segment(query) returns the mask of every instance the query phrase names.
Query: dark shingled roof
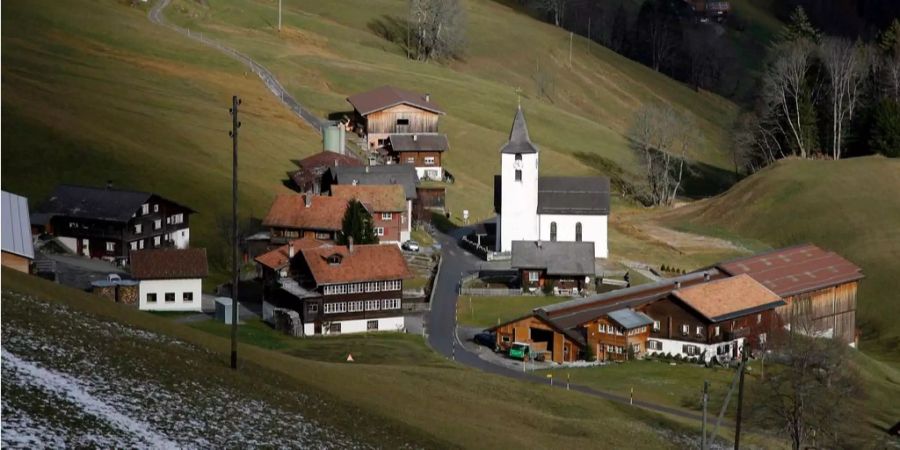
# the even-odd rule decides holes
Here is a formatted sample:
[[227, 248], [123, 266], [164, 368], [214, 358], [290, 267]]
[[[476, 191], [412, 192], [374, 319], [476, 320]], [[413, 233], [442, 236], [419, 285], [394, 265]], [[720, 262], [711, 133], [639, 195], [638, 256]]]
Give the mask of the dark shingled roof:
[[650, 325], [653, 323], [653, 319], [641, 312], [637, 312], [627, 308], [612, 311], [607, 314], [609, 318], [626, 329], [629, 330], [642, 326]]
[[443, 152], [449, 150], [449, 143], [445, 134], [432, 134], [393, 134], [389, 136], [390, 146], [392, 150], [396, 152], [419, 151], [432, 151]]
[[731, 275], [737, 275], [745, 273], [780, 296], [784, 297], [820, 289], [858, 280], [864, 277], [860, 268], [836, 253], [824, 250], [812, 244], [803, 244], [721, 263], [717, 265], [719, 269]]
[[548, 275], [588, 275], [593, 276], [595, 272], [594, 257], [594, 242], [546, 242], [524, 241], [512, 241], [512, 258], [511, 267], [517, 269], [545, 269]]
[[206, 250], [201, 248], [189, 248], [185, 249], [158, 249], [134, 251], [130, 254], [131, 273], [134, 278], [141, 280], [164, 279], [181, 279], [202, 278], [207, 276], [208, 270]]
[[116, 222], [128, 222], [144, 203], [147, 203], [154, 194], [145, 192], [106, 188], [101, 188], [66, 185], [58, 185], [48, 199], [34, 210], [32, 214], [32, 223], [43, 225], [53, 216], [60, 216], [92, 219]]
[[537, 213], [542, 214], [579, 214], [608, 215], [610, 204], [610, 183], [608, 178], [604, 177], [540, 177], [538, 184], [538, 204]]
[[531, 142], [526, 123], [523, 110], [520, 105], [517, 110], [511, 130], [509, 140], [501, 149], [501, 153], [512, 154], [538, 153], [538, 148]]
[[439, 105], [435, 104], [433, 101], [427, 100], [425, 95], [412, 92], [400, 89], [390, 86], [382, 86], [375, 89], [348, 97], [347, 101], [363, 116], [401, 104], [406, 104], [438, 114], [444, 114]]
[[358, 167], [350, 167], [342, 166], [329, 168], [337, 184], [352, 184], [355, 179], [361, 185], [384, 185], [399, 184], [403, 186], [405, 195], [407, 200], [411, 200], [416, 198], [416, 187], [418, 183], [418, 178], [414, 166], [410, 164], [392, 164], [388, 165], [382, 165]]

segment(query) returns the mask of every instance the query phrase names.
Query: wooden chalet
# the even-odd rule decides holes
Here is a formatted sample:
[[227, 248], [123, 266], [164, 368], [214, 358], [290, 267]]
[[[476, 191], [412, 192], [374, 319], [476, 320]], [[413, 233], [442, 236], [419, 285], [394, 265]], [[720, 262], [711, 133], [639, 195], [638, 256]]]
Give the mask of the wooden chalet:
[[440, 181], [444, 179], [444, 170], [442, 166], [442, 157], [449, 149], [449, 143], [445, 134], [423, 134], [414, 133], [410, 134], [390, 134], [384, 147], [380, 152], [385, 163], [392, 164], [412, 164], [415, 168], [419, 179]]
[[411, 215], [411, 202], [406, 200], [402, 185], [350, 185], [334, 185], [331, 189], [331, 195], [346, 202], [356, 200], [363, 204], [372, 216], [374, 232], [381, 243], [402, 243], [410, 238], [412, 224]]
[[632, 358], [639, 359], [645, 354], [650, 328], [654, 321], [644, 313], [626, 308], [612, 311], [584, 324], [588, 346], [598, 360], [609, 361], [624, 361]]
[[810, 244], [803, 244], [718, 264], [715, 268], [729, 275], [746, 274], [783, 298], [786, 304], [776, 310], [780, 320], [794, 330], [802, 333], [833, 338], [849, 344], [857, 341], [855, 316], [858, 284], [864, 276], [860, 268], [839, 255]]
[[292, 240], [306, 237], [321, 241], [332, 242], [342, 227], [342, 222], [347, 206], [347, 201], [341, 198], [303, 194], [279, 194], [274, 201], [262, 225], [270, 229], [270, 242], [274, 245], [286, 244]]
[[131, 251], [163, 247], [188, 248], [190, 239], [189, 216], [195, 212], [187, 207], [153, 193], [116, 189], [109, 185], [105, 188], [64, 185], [57, 186], [47, 200], [33, 210], [31, 216], [32, 231], [53, 236], [75, 253], [79, 255], [127, 264]]
[[595, 274], [594, 242], [574, 242], [512, 241], [511, 267], [518, 271], [522, 287], [532, 292], [540, 290], [549, 285], [553, 288], [554, 293], [560, 295], [576, 295], [592, 289], [591, 280]]
[[291, 180], [294, 184], [296, 189], [304, 193], [321, 194], [322, 177], [330, 168], [342, 166], [349, 167], [360, 167], [364, 165], [361, 161], [354, 157], [328, 151], [324, 151], [299, 160], [292, 161], [297, 165], [298, 169], [288, 173]]
[[267, 288], [273, 287], [280, 278], [284, 278], [292, 276], [291, 263], [297, 253], [305, 249], [318, 247], [327, 244], [309, 237], [303, 237], [305, 238], [295, 239], [286, 244], [267, 252], [261, 254], [253, 258], [257, 265], [257, 276], [263, 281], [263, 285]]
[[354, 107], [353, 128], [358, 132], [365, 136], [370, 150], [376, 150], [384, 147], [390, 135], [394, 134], [423, 133], [438, 133], [438, 124], [440, 116], [445, 114], [443, 110], [432, 101], [429, 94], [421, 94], [408, 91], [389, 86], [383, 86], [372, 90], [350, 96], [346, 99]]

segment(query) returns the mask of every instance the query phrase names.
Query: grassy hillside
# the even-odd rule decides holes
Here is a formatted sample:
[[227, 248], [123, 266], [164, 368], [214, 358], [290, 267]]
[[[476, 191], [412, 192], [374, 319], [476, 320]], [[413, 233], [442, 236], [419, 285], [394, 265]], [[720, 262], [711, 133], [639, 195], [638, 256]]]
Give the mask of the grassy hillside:
[[[397, 41], [405, 40], [406, 1], [394, 0], [329, 2], [293, 1], [284, 3], [283, 31], [276, 31], [276, 0], [243, 1], [219, 0], [201, 4], [190, 0], [178, 0], [166, 11], [170, 20], [220, 39], [263, 62], [302, 103], [323, 115], [348, 110], [347, 95], [387, 83], [432, 94], [432, 98], [448, 111], [441, 128], [450, 135], [451, 149], [446, 164], [458, 181], [450, 188], [449, 201], [452, 211], [471, 210], [475, 219], [486, 217], [490, 209], [491, 177], [498, 169], [497, 151], [506, 138], [516, 103], [515, 87], [521, 88], [532, 137], [543, 149], [542, 168], [545, 173], [568, 174], [596, 173], [595, 164], [585, 165], [576, 155], [595, 155], [633, 172], [635, 163], [624, 138], [632, 113], [647, 102], [666, 102], [693, 117], [704, 137], [702, 145], [691, 152], [714, 176], [723, 176], [730, 164], [726, 151], [726, 131], [737, 111], [732, 103], [711, 94], [699, 93], [580, 37], [574, 40], [572, 66], [568, 65], [568, 33], [495, 1], [477, 0], [465, 2], [469, 19], [468, 48], [464, 57], [447, 65], [410, 61], [401, 45], [382, 36], [392, 33]], [[538, 66], [554, 80], [551, 97], [537, 98], [535, 76]]]
[[110, 178], [119, 187], [153, 191], [195, 208], [199, 213], [193, 220], [193, 245], [208, 247], [214, 265], [224, 252], [214, 223], [218, 215], [230, 212], [231, 141], [228, 135], [231, 123], [227, 110], [235, 93], [244, 100], [241, 136], [241, 208], [258, 216], [264, 214], [273, 195], [280, 189], [291, 159], [320, 149], [319, 136], [296, 120], [275, 101], [257, 78], [223, 55], [186, 40], [148, 22], [145, 10], [128, 6], [129, 2], [112, 0], [59, 2], [39, 0], [2, 3], [2, 188], [31, 197], [32, 202], [41, 201], [57, 183], [105, 184]]
[[783, 161], [740, 182], [725, 194], [675, 211], [668, 218], [670, 223], [697, 231], [715, 232], [720, 229], [761, 240], [774, 247], [810, 242], [838, 252], [863, 268], [866, 278], [861, 283], [858, 301], [858, 324], [863, 332], [863, 349], [876, 340], [880, 345], [876, 349], [900, 361], [900, 327], [895, 319], [900, 315], [900, 299], [897, 294], [897, 276], [900, 272], [900, 161], [876, 157], [867, 157], [836, 161]]
[[[165, 337], [160, 342], [177, 341], [184, 344], [164, 352], [155, 348], [140, 360], [153, 373], [178, 385], [180, 368], [170, 366], [173, 360], [180, 367], [191, 367], [190, 372], [209, 374], [210, 389], [239, 386], [243, 397], [257, 398], [296, 411], [297, 403], [286, 400], [295, 396], [312, 400], [313, 407], [300, 406], [302, 415], [372, 444], [395, 448], [399, 441], [416, 443], [428, 447], [507, 448], [573, 448], [595, 445], [598, 440], [617, 448], [681, 448], [698, 433], [653, 414], [576, 393], [485, 374], [441, 360], [426, 358], [426, 366], [412, 361], [398, 361], [392, 364], [330, 363], [308, 360], [294, 349], [278, 351], [243, 345], [239, 349], [241, 368], [237, 373], [227, 370], [228, 340], [219, 337], [74, 290], [3, 268], [3, 329], [10, 324], [32, 329], [30, 333], [64, 333], [63, 329], [42, 330], [47, 314], [34, 314], [26, 321], [28, 305], [13, 304], [24, 295], [52, 308], [66, 307], [74, 329], [87, 320], [106, 323], [106, 328], [133, 330], [128, 335], [141, 335], [135, 328]], [[99, 359], [116, 361], [139, 347], [126, 343], [94, 347], [91, 339], [81, 339], [81, 345], [89, 346]], [[287, 396], [282, 399], [265, 399], [280, 392]], [[58, 357], [51, 356], [44, 364], [57, 364]]]

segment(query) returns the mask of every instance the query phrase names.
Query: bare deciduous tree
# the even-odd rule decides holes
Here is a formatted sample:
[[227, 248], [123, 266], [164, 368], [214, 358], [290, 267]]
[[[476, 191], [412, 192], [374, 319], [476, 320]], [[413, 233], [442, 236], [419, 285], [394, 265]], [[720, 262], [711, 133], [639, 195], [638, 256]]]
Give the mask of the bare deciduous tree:
[[533, 0], [534, 8], [552, 16], [556, 26], [561, 26], [569, 0]]
[[816, 338], [797, 333], [781, 333], [771, 339], [772, 354], [770, 359], [778, 365], [759, 382], [753, 385], [749, 399], [752, 406], [752, 416], [761, 426], [782, 430], [789, 436], [793, 449], [808, 448], [854, 448], [859, 423], [861, 399], [863, 392], [859, 377], [849, 361], [847, 347], [826, 338]]
[[829, 77], [829, 86], [832, 127], [831, 133], [832, 143], [832, 156], [834, 160], [841, 159], [845, 125], [852, 120], [859, 94], [869, 68], [869, 50], [860, 44], [855, 44], [846, 39], [829, 37], [823, 40], [819, 47], [819, 56]]
[[801, 104], [806, 86], [806, 78], [810, 68], [814, 48], [812, 43], [805, 38], [781, 43], [774, 48], [775, 59], [768, 68], [763, 80], [764, 89], [763, 96], [769, 110], [779, 111], [782, 119], [787, 123], [789, 131], [789, 137], [794, 143], [801, 158], [808, 157], [810, 150], [807, 137], [812, 130], [804, 130], [805, 126]]
[[409, 7], [409, 23], [411, 27], [414, 41], [412, 45], [417, 59], [424, 61], [457, 57], [461, 54], [466, 44], [466, 32], [467, 22], [464, 8], [460, 0], [410, 0]]
[[543, 97], [552, 101], [555, 88], [555, 73], [546, 61], [542, 62], [539, 57], [536, 61], [535, 72], [533, 77], [535, 82], [538, 97]]
[[681, 188], [681, 184], [686, 170], [686, 153], [699, 139], [698, 132], [692, 121], [682, 116], [669, 106], [650, 105], [643, 107], [636, 112], [629, 134], [632, 146], [640, 159], [644, 172], [646, 184], [645, 199], [649, 205], [669, 205], [673, 203]]
[[761, 117], [753, 113], [745, 114], [739, 117], [733, 141], [735, 164], [751, 174], [772, 163], [786, 156], [786, 152], [782, 145], [782, 141], [785, 135], [779, 121], [766, 110]]

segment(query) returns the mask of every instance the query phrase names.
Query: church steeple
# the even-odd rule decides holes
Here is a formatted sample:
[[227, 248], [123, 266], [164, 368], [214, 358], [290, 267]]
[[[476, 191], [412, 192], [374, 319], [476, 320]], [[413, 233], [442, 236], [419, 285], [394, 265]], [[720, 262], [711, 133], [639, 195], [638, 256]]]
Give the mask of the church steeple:
[[509, 140], [501, 149], [501, 153], [511, 154], [523, 154], [538, 153], [538, 148], [531, 142], [528, 131], [524, 113], [520, 105], [519, 105], [511, 128]]

